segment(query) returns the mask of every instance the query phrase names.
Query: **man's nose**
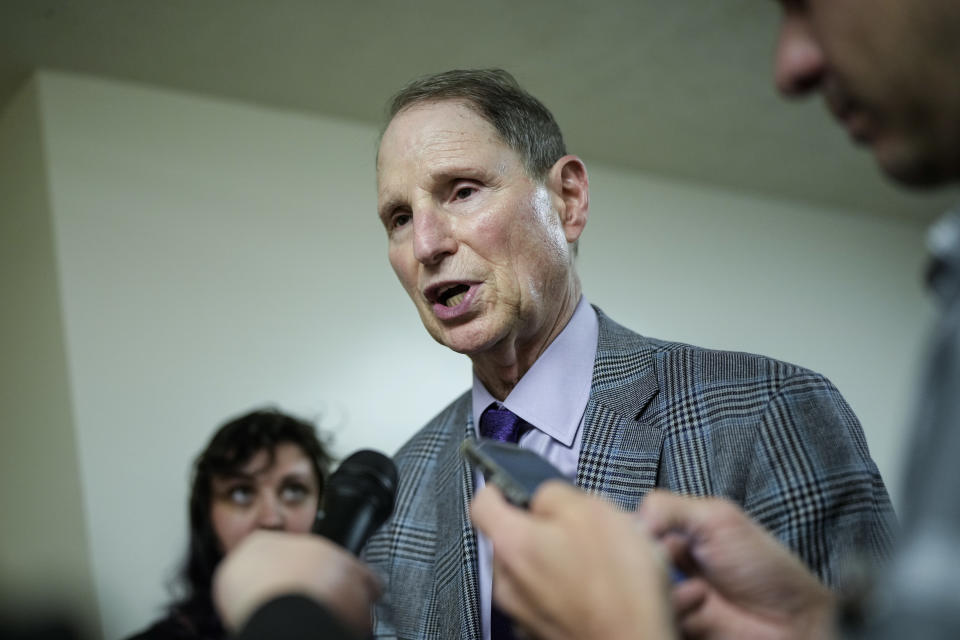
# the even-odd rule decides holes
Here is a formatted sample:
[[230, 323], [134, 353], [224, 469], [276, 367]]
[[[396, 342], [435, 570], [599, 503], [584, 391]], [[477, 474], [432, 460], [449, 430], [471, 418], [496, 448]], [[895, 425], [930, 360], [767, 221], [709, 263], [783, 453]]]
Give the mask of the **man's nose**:
[[812, 26], [806, 16], [788, 11], [782, 19], [775, 55], [775, 83], [779, 91], [787, 96], [797, 97], [816, 89], [822, 82], [826, 65], [823, 51], [812, 30]]
[[258, 502], [257, 521], [257, 527], [263, 529], [282, 530], [285, 524], [284, 514], [280, 501], [271, 495], [265, 495], [260, 497]]
[[453, 223], [448, 215], [441, 210], [431, 205], [425, 205], [413, 214], [414, 254], [419, 262], [425, 265], [433, 265], [439, 263], [443, 258], [456, 252], [458, 246], [453, 233]]

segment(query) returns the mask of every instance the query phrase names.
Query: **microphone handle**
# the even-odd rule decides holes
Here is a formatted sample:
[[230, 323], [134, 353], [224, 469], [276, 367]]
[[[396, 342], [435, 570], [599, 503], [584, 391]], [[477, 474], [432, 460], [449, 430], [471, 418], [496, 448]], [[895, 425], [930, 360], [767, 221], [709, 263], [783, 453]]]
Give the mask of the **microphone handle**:
[[366, 541], [372, 533], [376, 525], [375, 518], [377, 510], [377, 505], [371, 501], [364, 501], [357, 510], [344, 518], [342, 513], [332, 514], [328, 511], [323, 518], [319, 520], [313, 529], [313, 533], [323, 536], [343, 547], [354, 555], [358, 555]]
[[366, 502], [360, 510], [355, 515], [352, 525], [344, 533], [344, 538], [341, 545], [354, 555], [358, 556], [362, 548], [373, 531], [375, 524], [374, 519], [376, 511], [375, 505], [370, 502]]

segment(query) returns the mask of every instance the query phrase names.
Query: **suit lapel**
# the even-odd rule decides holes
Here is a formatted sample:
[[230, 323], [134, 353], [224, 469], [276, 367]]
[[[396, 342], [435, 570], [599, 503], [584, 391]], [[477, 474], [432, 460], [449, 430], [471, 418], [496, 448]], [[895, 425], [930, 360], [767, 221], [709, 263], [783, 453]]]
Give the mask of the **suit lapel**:
[[590, 399], [585, 412], [582, 448], [578, 464], [577, 484], [587, 491], [603, 495], [625, 510], [634, 510], [644, 495], [655, 486], [660, 463], [664, 432], [660, 426], [645, 420], [646, 410], [659, 391], [653, 350], [644, 338], [617, 325], [597, 309], [599, 328], [597, 356], [594, 365]]
[[436, 493], [438, 525], [438, 547], [435, 562], [435, 599], [440, 638], [473, 640], [480, 637], [478, 580], [477, 539], [469, 517], [468, 506], [474, 491], [472, 474], [460, 455], [460, 447], [464, 438], [474, 438], [474, 432], [470, 408], [470, 397], [469, 393], [451, 417], [448, 431], [450, 436], [438, 453]]

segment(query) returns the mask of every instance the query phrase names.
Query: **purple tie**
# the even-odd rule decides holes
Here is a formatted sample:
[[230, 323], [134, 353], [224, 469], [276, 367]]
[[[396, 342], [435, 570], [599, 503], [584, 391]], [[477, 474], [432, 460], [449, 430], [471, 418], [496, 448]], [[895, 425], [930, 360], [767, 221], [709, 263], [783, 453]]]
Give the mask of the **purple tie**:
[[[479, 432], [481, 437], [503, 442], [517, 443], [519, 439], [530, 427], [524, 420], [507, 409], [500, 407], [495, 403], [491, 403], [484, 411], [480, 418]], [[491, 640], [515, 640], [512, 621], [496, 606], [491, 603]]]
[[524, 420], [507, 409], [499, 406], [495, 403], [491, 403], [484, 411], [480, 418], [479, 432], [481, 437], [503, 442], [517, 443], [519, 439], [530, 427]]

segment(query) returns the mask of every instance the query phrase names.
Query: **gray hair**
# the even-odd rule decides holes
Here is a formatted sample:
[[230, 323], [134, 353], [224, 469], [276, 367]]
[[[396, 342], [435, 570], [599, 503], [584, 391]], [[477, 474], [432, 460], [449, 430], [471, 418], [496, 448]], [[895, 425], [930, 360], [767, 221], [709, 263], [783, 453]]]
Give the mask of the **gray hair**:
[[415, 79], [402, 88], [390, 101], [386, 120], [387, 124], [400, 112], [414, 105], [445, 100], [461, 100], [494, 127], [504, 142], [520, 155], [531, 178], [543, 180], [557, 160], [567, 154], [561, 131], [550, 111], [538, 100], [522, 88], [511, 74], [501, 69], [480, 69], [476, 70], [451, 70]]

